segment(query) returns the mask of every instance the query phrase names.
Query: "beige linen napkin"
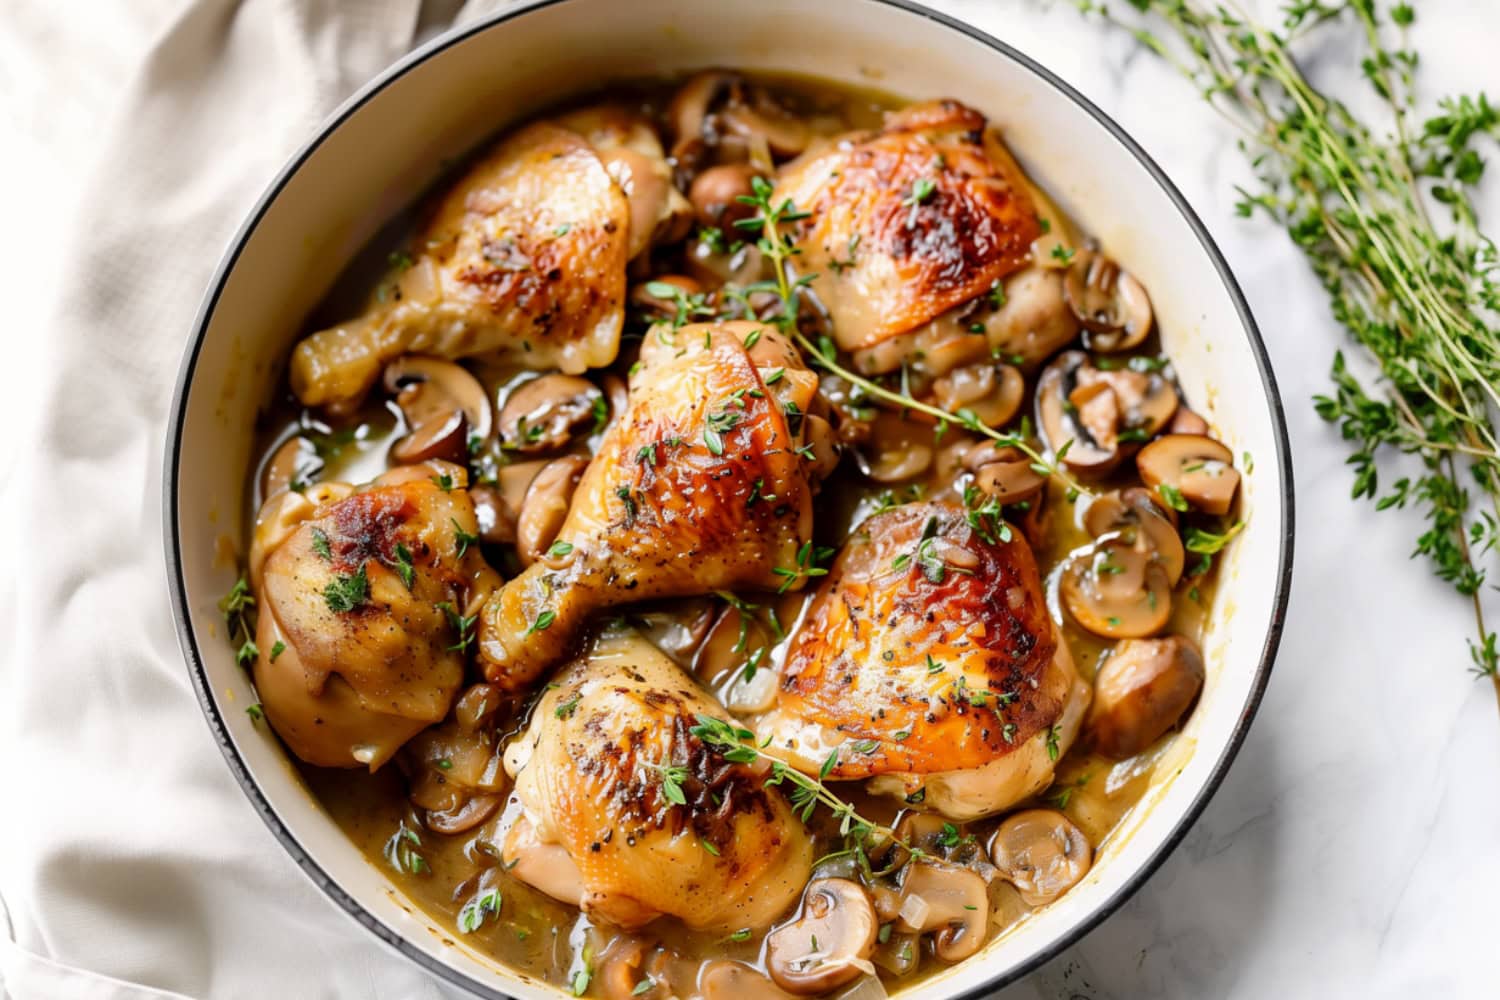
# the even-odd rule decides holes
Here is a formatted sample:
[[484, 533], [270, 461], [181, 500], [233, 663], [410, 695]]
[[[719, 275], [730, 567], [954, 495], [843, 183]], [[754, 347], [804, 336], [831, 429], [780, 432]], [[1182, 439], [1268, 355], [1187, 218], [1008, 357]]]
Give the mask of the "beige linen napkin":
[[[456, 3], [423, 6], [420, 0], [166, 0], [108, 12], [103, 22], [69, 26], [68, 19], [94, 18], [94, 6], [23, 0], [0, 20], [3, 89], [61, 103], [87, 95], [109, 111], [68, 152], [91, 161], [77, 207], [45, 329], [8, 330], [8, 341], [29, 340], [36, 363], [9, 372], [32, 401], [4, 480], [4, 574], [0, 574], [0, 833], [0, 887], [11, 925], [0, 922], [0, 988], [18, 1000], [163, 996], [162, 990], [200, 997], [434, 997], [443, 995], [430, 979], [337, 912], [284, 855], [231, 778], [195, 703], [169, 616], [160, 532], [160, 475], [165, 417], [180, 357], [205, 286], [232, 233], [277, 169], [339, 102], [453, 13]], [[129, 24], [117, 42], [99, 34], [109, 22]], [[109, 65], [105, 76], [91, 60], [97, 51]]]

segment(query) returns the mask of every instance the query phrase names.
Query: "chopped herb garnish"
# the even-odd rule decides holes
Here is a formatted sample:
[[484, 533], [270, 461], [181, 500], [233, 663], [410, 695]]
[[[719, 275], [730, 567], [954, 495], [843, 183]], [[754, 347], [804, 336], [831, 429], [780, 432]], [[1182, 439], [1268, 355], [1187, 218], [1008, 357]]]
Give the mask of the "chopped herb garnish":
[[356, 573], [336, 575], [325, 587], [323, 595], [329, 609], [335, 613], [346, 613], [356, 610], [369, 599], [369, 586], [365, 565], [362, 563]]

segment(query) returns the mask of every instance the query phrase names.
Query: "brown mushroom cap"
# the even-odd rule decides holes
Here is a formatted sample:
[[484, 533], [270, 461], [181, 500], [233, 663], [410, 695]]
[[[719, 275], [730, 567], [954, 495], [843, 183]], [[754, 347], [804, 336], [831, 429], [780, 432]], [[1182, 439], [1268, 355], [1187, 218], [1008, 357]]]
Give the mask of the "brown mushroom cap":
[[1068, 447], [1062, 461], [1080, 473], [1102, 474], [1112, 469], [1135, 441], [1148, 439], [1170, 420], [1178, 405], [1178, 396], [1168, 380], [1158, 373], [1147, 373], [1125, 368], [1100, 369], [1083, 351], [1070, 351], [1058, 356], [1043, 372], [1038, 382], [1036, 408], [1043, 436], [1054, 453]]
[[1047, 809], [1031, 809], [1011, 815], [997, 829], [990, 840], [989, 849], [992, 861], [1005, 879], [1015, 886], [1024, 902], [1034, 907], [1052, 902], [1081, 880], [1089, 871], [1092, 861], [1092, 848], [1084, 834], [1062, 813]]
[[1185, 636], [1171, 635], [1153, 639], [1128, 639], [1119, 643], [1101, 665], [1095, 680], [1094, 699], [1085, 725], [1095, 748], [1104, 755], [1120, 761], [1144, 751], [1178, 722], [1201, 690], [1205, 675], [1203, 660], [1197, 646]]
[[1090, 349], [1108, 353], [1130, 349], [1144, 341], [1152, 326], [1152, 307], [1146, 290], [1137, 280], [1110, 258], [1090, 248], [1077, 250], [1064, 278], [1064, 296], [1070, 309], [1085, 329], [1085, 344]]
[[1015, 446], [1000, 446], [992, 442], [985, 442], [971, 449], [964, 459], [964, 466], [974, 472], [974, 486], [1003, 504], [1016, 504], [1031, 500], [1040, 494], [1047, 482], [1046, 475], [1034, 468], [1032, 459]]
[[401, 464], [414, 464], [438, 458], [462, 464], [471, 448], [471, 442], [482, 444], [488, 440], [491, 429], [491, 409], [486, 391], [473, 375], [453, 361], [408, 354], [386, 366], [383, 376], [384, 387], [395, 396], [410, 433], [392, 446], [391, 457]]
[[752, 180], [761, 174], [756, 167], [747, 163], [716, 165], [703, 171], [695, 177], [690, 187], [688, 196], [699, 224], [728, 230], [737, 220], [748, 218], [754, 214], [754, 208], [737, 199], [753, 195]]
[[896, 925], [898, 930], [916, 933], [938, 932], [934, 935], [935, 952], [942, 961], [956, 962], [975, 954], [984, 942], [989, 916], [988, 892], [983, 878], [971, 869], [920, 859], [909, 864], [902, 885], [902, 906]]
[[[700, 970], [697, 985], [697, 995], [703, 1000], [785, 1000], [791, 995], [784, 991], [764, 975], [751, 967], [738, 962], [720, 959], [705, 963]], [[647, 1000], [656, 994], [647, 994]]]
[[592, 425], [604, 400], [602, 392], [589, 380], [582, 377], [555, 373], [529, 380], [512, 390], [501, 410], [499, 423], [503, 443], [506, 448], [524, 453], [534, 453], [557, 450], [567, 445], [578, 428]]
[[261, 495], [262, 501], [285, 490], [295, 488], [299, 490], [312, 482], [323, 469], [324, 463], [313, 442], [303, 435], [296, 435], [283, 442], [263, 465], [260, 478]]
[[1185, 549], [1175, 526], [1175, 513], [1155, 503], [1147, 491], [1137, 486], [1100, 495], [1090, 504], [1084, 515], [1084, 527], [1096, 539], [1114, 532], [1127, 544], [1154, 554], [1155, 560], [1165, 570], [1169, 586], [1175, 586], [1182, 576], [1185, 563]]
[[1207, 435], [1209, 430], [1206, 419], [1184, 405], [1178, 408], [1167, 428], [1169, 433], [1180, 434]]
[[1131, 638], [1152, 635], [1166, 624], [1171, 612], [1171, 588], [1166, 571], [1145, 548], [1139, 548], [1116, 536], [1106, 536], [1086, 550], [1075, 555], [1065, 563], [1059, 582], [1059, 594], [1065, 607], [1084, 629], [1107, 638]]
[[628, 295], [629, 304], [635, 311], [649, 319], [673, 320], [677, 311], [677, 302], [675, 298], [654, 294], [653, 287], [664, 285], [677, 289], [685, 296], [701, 294], [704, 287], [695, 279], [687, 275], [669, 274], [655, 277], [648, 281], [637, 283], [630, 288]]
[[1150, 443], [1137, 455], [1137, 468], [1144, 482], [1161, 496], [1164, 484], [1177, 490], [1192, 508], [1213, 515], [1227, 514], [1231, 508], [1240, 480], [1240, 474], [1233, 466], [1233, 455], [1227, 447], [1207, 435], [1185, 434], [1168, 434]]
[[1013, 366], [991, 362], [983, 362], [959, 367], [936, 379], [933, 384], [933, 395], [939, 407], [953, 414], [964, 408], [970, 410], [980, 422], [991, 427], [1000, 427], [1010, 421], [1020, 409], [1025, 391], [1024, 380], [1019, 370]]
[[818, 995], [837, 988], [857, 978], [869, 968], [868, 960], [874, 949], [878, 927], [875, 912], [864, 889], [854, 882], [839, 878], [821, 878], [809, 883], [804, 893], [801, 909], [796, 919], [773, 930], [766, 938], [766, 963], [772, 979], [782, 988], [799, 995]]
[[516, 523], [516, 551], [522, 563], [527, 566], [544, 558], [566, 519], [574, 491], [589, 461], [580, 455], [567, 455], [548, 463], [537, 474], [527, 489]]
[[596, 959], [593, 982], [606, 1000], [659, 1000], [670, 995], [672, 991], [666, 975], [667, 953], [649, 941], [633, 935], [619, 934], [611, 939]]

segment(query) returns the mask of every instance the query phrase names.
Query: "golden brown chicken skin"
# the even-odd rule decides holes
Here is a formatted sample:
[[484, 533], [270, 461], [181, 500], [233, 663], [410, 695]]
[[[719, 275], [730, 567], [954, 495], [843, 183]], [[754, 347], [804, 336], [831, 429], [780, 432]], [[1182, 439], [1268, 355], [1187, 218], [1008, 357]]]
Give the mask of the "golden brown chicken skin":
[[[663, 915], [675, 916], [692, 928], [725, 930], [764, 927], [790, 908], [811, 870], [811, 843], [783, 796], [765, 786], [766, 768], [726, 762], [691, 732], [699, 715], [727, 718], [722, 708], [661, 652], [632, 629], [617, 628], [604, 633], [584, 655], [555, 675], [533, 712], [528, 730], [507, 749], [505, 762], [524, 812], [505, 835], [503, 853], [517, 876], [605, 921], [636, 929]], [[667, 767], [676, 791], [667, 791]]]
[[[816, 390], [817, 378], [777, 344], [778, 335], [763, 323], [728, 322], [650, 333], [624, 415], [611, 424], [574, 494], [570, 510], [550, 553], [507, 584], [484, 610], [479, 648], [488, 681], [518, 692], [543, 671], [564, 659], [603, 609], [644, 599], [698, 595], [721, 589], [774, 589], [786, 583], [799, 588], [806, 579], [797, 573], [798, 553], [811, 536], [812, 520], [810, 477], [813, 460], [801, 447], [801, 420]], [[762, 368], [756, 356], [773, 351], [780, 364]]]
[[388, 296], [355, 320], [309, 335], [293, 352], [289, 377], [293, 390], [304, 405], [340, 407], [359, 402], [388, 362], [406, 353], [420, 353], [455, 359], [479, 355], [507, 358], [533, 369], [559, 368], [573, 374], [614, 361], [622, 327], [630, 216], [626, 195], [586, 139], [573, 130], [540, 121], [514, 132], [471, 168], [437, 206], [433, 217], [412, 242], [412, 258]]
[[[1064, 750], [1077, 726], [1071, 718], [1066, 733], [1052, 731], [1065, 714], [1077, 716], [1081, 686], [1050, 619], [1031, 550], [1017, 530], [1004, 542], [986, 525], [994, 541], [981, 537], [958, 506], [914, 502], [874, 516], [858, 526], [818, 591], [788, 654], [775, 707], [756, 724], [771, 748], [802, 769], [816, 770], [837, 750], [832, 779], [900, 778], [872, 785], [872, 790], [908, 795], [921, 788], [928, 807], [961, 817], [993, 811], [1050, 773], [1049, 739]], [[977, 786], [950, 792], [952, 774], [974, 771]], [[927, 795], [927, 777], [943, 774], [939, 791]]]
[[811, 286], [832, 317], [835, 337], [843, 350], [858, 351], [929, 321], [950, 308], [989, 291], [991, 285], [1024, 264], [1041, 229], [1023, 178], [1012, 168], [1010, 158], [991, 156], [988, 145], [999, 141], [988, 133], [984, 115], [954, 100], [942, 100], [912, 106], [890, 115], [880, 133], [851, 136], [787, 165], [775, 189], [776, 202], [787, 199], [811, 216], [795, 225], [793, 233], [800, 255], [794, 260], [799, 272], [818, 275]]
[[[464, 643], [453, 627], [454, 617], [469, 615], [499, 582], [475, 547], [459, 538], [477, 532], [473, 506], [463, 488], [463, 470], [443, 462], [395, 470], [360, 492], [337, 483], [316, 487], [306, 496], [290, 492], [272, 498], [259, 518], [252, 558], [252, 580], [260, 605], [254, 678], [267, 720], [290, 749], [306, 762], [331, 767], [379, 767], [418, 731], [444, 718], [462, 682], [466, 660]], [[429, 476], [449, 476], [453, 487], [446, 489]]]

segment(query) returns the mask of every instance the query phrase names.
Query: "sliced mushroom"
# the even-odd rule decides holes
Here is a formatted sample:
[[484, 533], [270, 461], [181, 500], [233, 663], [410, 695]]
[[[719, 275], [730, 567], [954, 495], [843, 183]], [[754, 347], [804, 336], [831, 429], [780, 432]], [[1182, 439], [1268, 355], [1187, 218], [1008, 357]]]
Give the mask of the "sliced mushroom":
[[1064, 295], [1070, 309], [1085, 329], [1085, 347], [1107, 353], [1126, 350], [1137, 346], [1144, 341], [1152, 326], [1152, 307], [1146, 290], [1133, 276], [1122, 270], [1114, 260], [1092, 248], [1077, 250], [1064, 278]]
[[486, 822], [498, 811], [504, 796], [497, 794], [474, 795], [454, 807], [438, 810], [428, 810], [425, 817], [426, 825], [435, 832], [446, 835], [454, 835], [466, 832]]
[[752, 179], [760, 175], [760, 171], [748, 163], [718, 165], [707, 169], [694, 177], [688, 196], [699, 224], [710, 227], [718, 227], [727, 231], [738, 220], [748, 218], [754, 214], [754, 208], [737, 199], [753, 195]]
[[1092, 861], [1092, 848], [1084, 834], [1062, 813], [1046, 809], [1031, 809], [1011, 815], [997, 828], [989, 844], [991, 859], [1006, 880], [1015, 886], [1024, 902], [1033, 907], [1049, 904], [1079, 882], [1089, 871]]
[[920, 475], [930, 467], [934, 457], [933, 426], [909, 418], [899, 413], [881, 410], [869, 423], [869, 438], [860, 444], [856, 453], [862, 470], [869, 478], [881, 483], [900, 483]]
[[323, 469], [324, 463], [313, 442], [306, 437], [298, 435], [289, 438], [279, 446], [265, 463], [261, 472], [260, 482], [262, 501], [289, 488], [301, 492]]
[[1179, 406], [1167, 429], [1172, 434], [1207, 435], [1209, 430], [1207, 422], [1203, 417], [1185, 406]]
[[[684, 297], [702, 294], [703, 287], [696, 279], [684, 275], [670, 274], [656, 277], [633, 286], [629, 291], [628, 300], [634, 311], [649, 319], [674, 320], [678, 310], [678, 299], [664, 294], [655, 294], [651, 289], [664, 285], [681, 292]], [[657, 291], [667, 291], [658, 287]]]
[[590, 381], [582, 377], [553, 373], [529, 380], [511, 391], [500, 413], [500, 429], [504, 447], [524, 453], [554, 451], [566, 446], [579, 428], [592, 425], [604, 403], [603, 393]]
[[1064, 352], [1042, 372], [1037, 391], [1038, 421], [1049, 446], [1057, 453], [1067, 448], [1062, 461], [1080, 473], [1102, 474], [1112, 469], [1121, 459], [1127, 446], [1148, 439], [1167, 423], [1177, 406], [1177, 393], [1162, 375], [1123, 369], [1101, 370], [1081, 351]]
[[575, 489], [589, 462], [585, 457], [570, 455], [554, 460], [543, 467], [527, 489], [516, 524], [516, 552], [523, 564], [528, 566], [544, 557], [565, 521]]
[[1000, 304], [983, 321], [988, 347], [1013, 363], [1028, 367], [1039, 364], [1077, 336], [1079, 324], [1064, 300], [1062, 274], [1040, 265], [1020, 269], [985, 298], [986, 302]]
[[415, 464], [433, 459], [463, 463], [472, 448], [487, 441], [491, 430], [491, 410], [487, 394], [476, 378], [456, 363], [436, 358], [407, 355], [386, 366], [383, 378], [386, 391], [394, 393], [410, 433], [392, 446], [391, 455], [400, 464]]
[[734, 74], [724, 70], [710, 69], [695, 74], [682, 84], [674, 94], [667, 110], [667, 118], [673, 137], [671, 156], [680, 161], [697, 159], [705, 142], [704, 137], [710, 114], [739, 78]]
[[980, 422], [990, 427], [1002, 427], [1020, 410], [1025, 390], [1024, 380], [1019, 370], [1009, 365], [985, 362], [960, 367], [933, 381], [933, 394], [939, 406], [950, 413], [965, 409], [970, 410]]
[[651, 942], [632, 935], [620, 934], [612, 938], [596, 959], [594, 982], [606, 1000], [659, 1000], [672, 994], [665, 974], [667, 954]]
[[1120, 761], [1144, 751], [1179, 721], [1200, 691], [1205, 677], [1204, 663], [1196, 644], [1182, 635], [1172, 635], [1154, 639], [1128, 639], [1119, 643], [1102, 664], [1095, 679], [1094, 698], [1086, 724], [1095, 750]]
[[1143, 480], [1151, 489], [1164, 496], [1163, 485], [1175, 489], [1192, 508], [1213, 515], [1224, 515], [1230, 510], [1240, 481], [1240, 474], [1233, 466], [1233, 455], [1227, 447], [1207, 435], [1185, 434], [1168, 434], [1147, 445], [1137, 456], [1137, 466]]
[[776, 158], [788, 158], [802, 152], [808, 145], [810, 133], [806, 123], [779, 106], [763, 88], [748, 86], [739, 91], [740, 99], [730, 103], [720, 115], [726, 135], [736, 135], [742, 138], [753, 153], [758, 143], [762, 143]]
[[766, 963], [772, 979], [782, 988], [799, 995], [817, 995], [838, 988], [872, 969], [869, 959], [874, 949], [878, 927], [875, 912], [863, 888], [852, 881], [835, 877], [811, 881], [805, 889], [801, 908], [796, 919], [773, 930], [766, 938]]
[[910, 862], [902, 887], [902, 907], [896, 925], [898, 930], [920, 934], [935, 931], [934, 941], [936, 956], [946, 962], [960, 961], [976, 953], [984, 942], [989, 916], [987, 888], [982, 877], [969, 869], [925, 860]]
[[[763, 974], [742, 963], [720, 959], [704, 963], [699, 975], [696, 995], [702, 1000], [786, 1000], [792, 995], [785, 992]], [[648, 998], [657, 994], [647, 994]]]
[[1105, 536], [1088, 549], [1075, 555], [1064, 565], [1059, 584], [1059, 594], [1065, 607], [1084, 629], [1107, 638], [1135, 638], [1149, 636], [1165, 626], [1171, 611], [1171, 589], [1166, 570], [1146, 549], [1131, 545], [1118, 536]]
[[987, 441], [973, 449], [965, 456], [964, 465], [974, 472], [974, 486], [1003, 504], [1016, 504], [1029, 501], [1037, 497], [1046, 485], [1047, 477], [1036, 469], [1031, 458], [1014, 446], [1002, 447]]
[[1169, 586], [1175, 586], [1182, 576], [1185, 563], [1185, 549], [1175, 526], [1175, 514], [1154, 502], [1147, 491], [1137, 486], [1100, 495], [1088, 508], [1084, 516], [1084, 526], [1095, 539], [1114, 532], [1125, 544], [1147, 552], [1165, 570]]
[[806, 123], [782, 109], [765, 89], [749, 82], [737, 74], [722, 70], [706, 70], [692, 76], [678, 89], [668, 107], [667, 116], [673, 135], [672, 156], [683, 167], [694, 171], [711, 147], [721, 161], [745, 160], [759, 147], [780, 157], [796, 155], [806, 147], [811, 135]]

